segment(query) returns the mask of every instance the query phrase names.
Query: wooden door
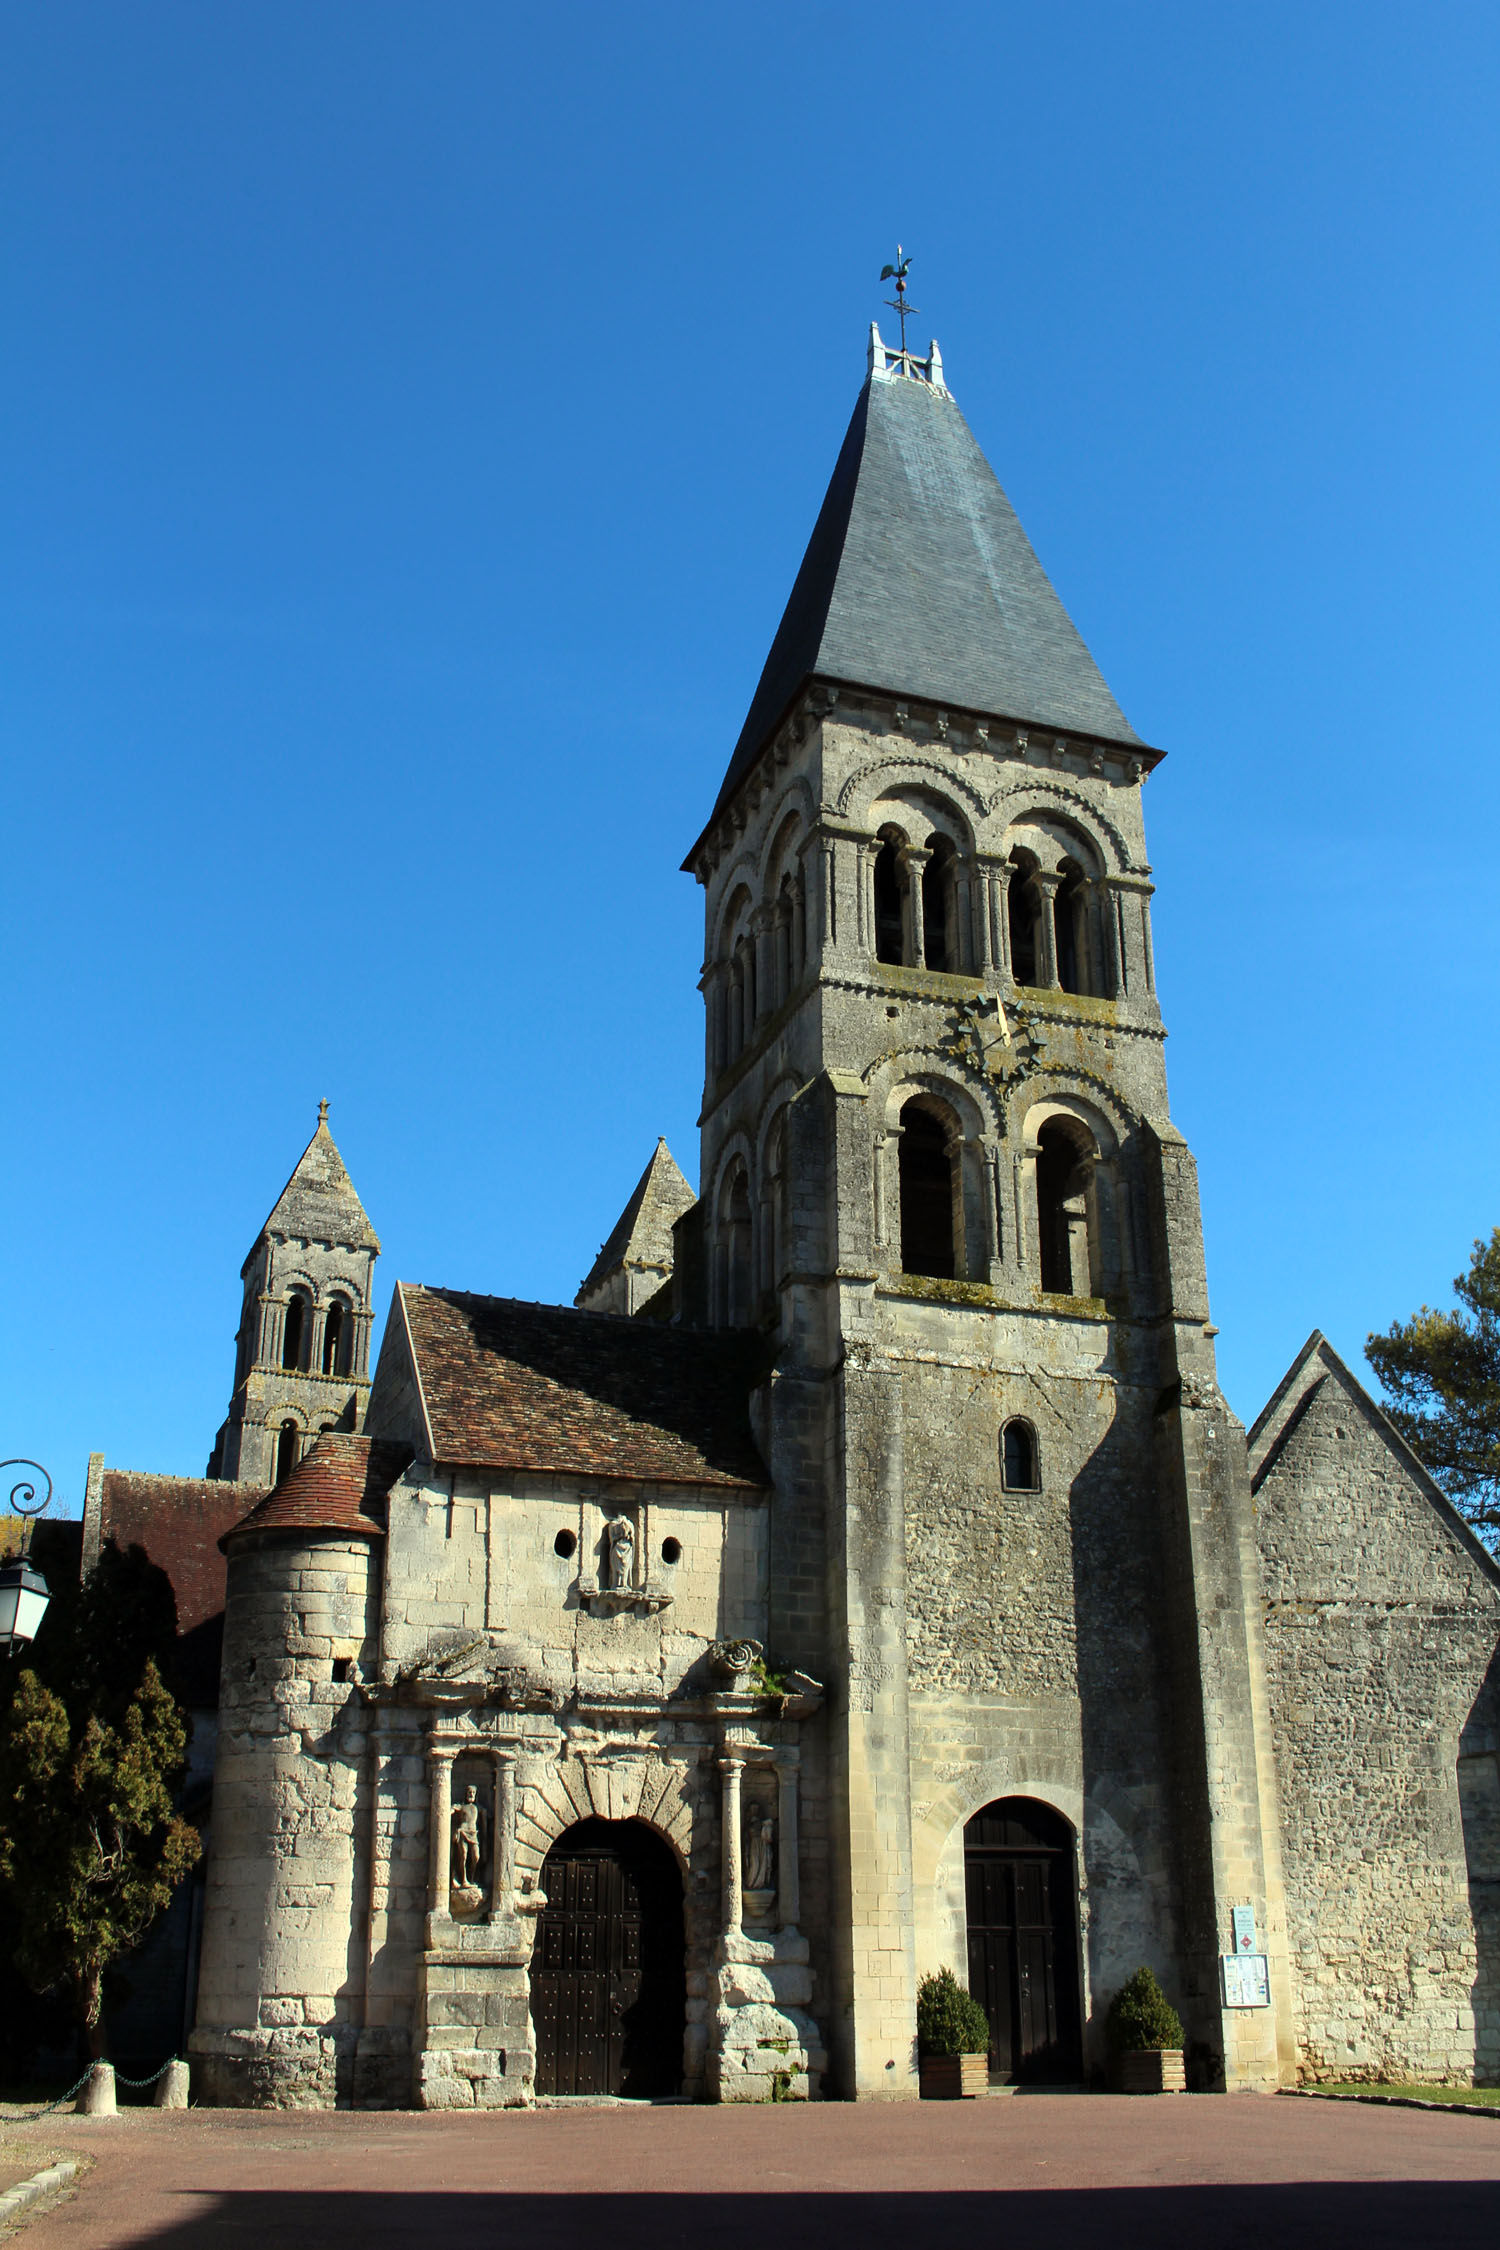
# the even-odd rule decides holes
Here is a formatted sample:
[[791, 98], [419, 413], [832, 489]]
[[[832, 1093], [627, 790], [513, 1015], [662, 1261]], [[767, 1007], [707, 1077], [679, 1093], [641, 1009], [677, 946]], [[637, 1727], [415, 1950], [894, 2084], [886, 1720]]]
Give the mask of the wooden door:
[[643, 2098], [677, 2092], [681, 2075], [685, 1991], [681, 1883], [668, 1848], [640, 1823], [589, 1821], [567, 1832], [550, 1851], [541, 1878], [548, 1904], [539, 1918], [531, 1971], [531, 2005], [537, 2045], [536, 2092], [549, 2095], [623, 2095]]
[[1004, 2082], [1076, 2082], [1081, 2076], [1081, 2027], [1078, 1995], [1077, 1928], [1072, 1830], [1059, 1814], [1033, 1800], [1009, 1799], [988, 1806], [966, 1825], [965, 1864], [970, 1991], [982, 2002], [991, 2025], [991, 2073]]

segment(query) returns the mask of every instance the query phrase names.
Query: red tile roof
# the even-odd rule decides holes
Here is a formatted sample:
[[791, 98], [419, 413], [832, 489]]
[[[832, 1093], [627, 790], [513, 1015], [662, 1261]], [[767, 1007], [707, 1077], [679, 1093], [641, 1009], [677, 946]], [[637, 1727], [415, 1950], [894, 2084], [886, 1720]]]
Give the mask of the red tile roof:
[[185, 1635], [224, 1611], [225, 1564], [219, 1548], [220, 1538], [263, 1498], [263, 1488], [229, 1481], [184, 1478], [106, 1469], [102, 1477], [99, 1526], [100, 1542], [112, 1541], [122, 1552], [137, 1544], [170, 1579], [176, 1602], [179, 1633]]
[[246, 1534], [293, 1530], [321, 1530], [376, 1537], [384, 1536], [384, 1504], [391, 1485], [413, 1457], [409, 1446], [331, 1431], [320, 1436], [295, 1467], [263, 1500], [229, 1530], [219, 1544], [227, 1550], [230, 1541]]
[[707, 1334], [616, 1315], [398, 1284], [436, 1461], [689, 1484], [762, 1488], [770, 1482], [750, 1431], [747, 1398], [760, 1372], [760, 1340], [741, 1335]]

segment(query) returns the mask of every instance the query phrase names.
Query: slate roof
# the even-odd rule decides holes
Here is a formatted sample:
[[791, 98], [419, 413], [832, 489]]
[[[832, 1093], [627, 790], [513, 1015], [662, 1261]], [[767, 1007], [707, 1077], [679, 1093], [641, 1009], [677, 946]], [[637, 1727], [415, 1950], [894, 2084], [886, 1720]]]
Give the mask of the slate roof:
[[952, 396], [912, 377], [872, 375], [859, 398], [825, 498], [710, 819], [726, 805], [806, 680], [819, 678], [932, 701], [941, 706], [1054, 727], [1142, 749], [1035, 555], [1016, 515]]
[[324, 1432], [284, 1479], [225, 1535], [219, 1544], [227, 1551], [230, 1542], [252, 1533], [317, 1530], [384, 1537], [384, 1502], [391, 1486], [413, 1457], [410, 1446], [346, 1433]]
[[581, 1298], [603, 1278], [625, 1264], [670, 1269], [673, 1262], [673, 1224], [697, 1199], [662, 1137], [615, 1226], [601, 1249], [578, 1293]]
[[757, 1372], [754, 1343], [741, 1336], [706, 1334], [610, 1314], [399, 1284], [397, 1289], [426, 1413], [432, 1458], [441, 1462], [713, 1486], [763, 1487], [770, 1482], [750, 1432], [747, 1397]]
[[317, 1128], [260, 1233], [269, 1233], [379, 1252], [380, 1245], [321, 1112]]

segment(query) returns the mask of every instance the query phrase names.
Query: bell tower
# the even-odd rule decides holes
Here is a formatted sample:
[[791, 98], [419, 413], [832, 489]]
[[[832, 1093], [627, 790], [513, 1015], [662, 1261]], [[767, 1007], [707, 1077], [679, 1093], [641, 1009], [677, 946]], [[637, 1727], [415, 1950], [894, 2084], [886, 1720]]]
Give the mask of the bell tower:
[[[709, 823], [687, 859], [706, 901], [701, 1319], [764, 1330], [774, 1352], [764, 1429], [774, 1482], [771, 1655], [829, 1683], [825, 1740], [804, 1752], [804, 1789], [826, 1809], [803, 1894], [838, 2091], [864, 2098], [912, 2094], [915, 1982], [944, 1963], [988, 1995], [994, 2048], [1012, 2075], [1079, 2079], [1100, 2063], [1103, 2007], [1142, 1959], [1153, 1964], [1227, 2085], [1275, 2085], [1288, 2044], [1282, 1905], [1243, 1434], [1218, 1390], [1193, 1160], [1168, 1113], [1141, 792], [1161, 756], [1125, 720], [946, 386], [940, 355], [889, 349], [872, 326], [867, 379]], [[1046, 1931], [984, 1921], [977, 1876], [1029, 1837], [1047, 1838]], [[1231, 1902], [1252, 1906], [1268, 1936], [1275, 2006], [1251, 2017], [1220, 2005]]]
[[243, 1293], [231, 1403], [205, 1474], [261, 1487], [278, 1483], [324, 1430], [359, 1431], [369, 1391], [369, 1337], [373, 1314], [373, 1268], [381, 1248], [327, 1126], [328, 1103], [322, 1100], [315, 1132], [240, 1269]]

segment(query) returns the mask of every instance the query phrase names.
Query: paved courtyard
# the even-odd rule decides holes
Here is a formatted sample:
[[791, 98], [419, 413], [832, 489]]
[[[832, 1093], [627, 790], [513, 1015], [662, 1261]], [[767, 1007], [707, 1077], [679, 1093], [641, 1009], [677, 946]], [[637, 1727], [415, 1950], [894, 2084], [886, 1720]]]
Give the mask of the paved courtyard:
[[1036, 2096], [965, 2104], [784, 2108], [571, 2108], [474, 2116], [127, 2111], [114, 2121], [54, 2120], [25, 2129], [39, 2149], [86, 2155], [92, 2163], [73, 2197], [24, 2224], [25, 2250], [109, 2250], [143, 2244], [170, 2250], [382, 2250], [383, 2245], [432, 2244], [435, 2250], [676, 2250], [815, 2250], [846, 2241], [860, 2250], [920, 2250], [928, 2244], [1128, 2250], [1135, 2243], [1240, 2250], [1437, 2245], [1442, 2250], [1493, 2250], [1500, 2237], [1500, 2118], [1268, 2097], [1130, 2099]]

